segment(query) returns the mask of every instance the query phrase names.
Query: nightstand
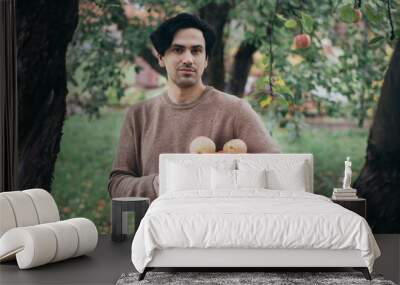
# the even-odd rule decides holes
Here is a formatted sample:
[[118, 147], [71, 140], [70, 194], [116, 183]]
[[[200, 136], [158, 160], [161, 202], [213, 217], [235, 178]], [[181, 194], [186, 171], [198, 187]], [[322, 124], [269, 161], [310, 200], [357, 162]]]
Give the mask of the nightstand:
[[112, 233], [111, 235], [112, 241], [122, 241], [129, 237], [133, 237], [138, 229], [139, 225], [147, 210], [149, 206], [150, 202], [149, 198], [139, 197], [122, 197], [118, 198], [112, 198], [112, 217], [111, 221], [112, 227]]
[[350, 210], [358, 214], [364, 218], [366, 219], [366, 199], [362, 198], [358, 198], [356, 199], [332, 199], [333, 202], [338, 204], [345, 208]]

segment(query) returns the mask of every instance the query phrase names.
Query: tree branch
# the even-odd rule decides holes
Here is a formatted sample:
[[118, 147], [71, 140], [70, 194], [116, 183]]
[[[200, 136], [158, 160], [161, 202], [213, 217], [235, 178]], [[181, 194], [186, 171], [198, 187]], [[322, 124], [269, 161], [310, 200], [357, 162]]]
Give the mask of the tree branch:
[[204, 75], [204, 81], [208, 84], [220, 90], [225, 90], [225, 79], [224, 56], [224, 28], [229, 21], [229, 11], [234, 7], [235, 3], [231, 2], [223, 2], [219, 4], [212, 2], [202, 7], [199, 11], [199, 16], [207, 22], [211, 26], [212, 26], [216, 34], [216, 39], [211, 57], [209, 59], [208, 63], [208, 67]]
[[257, 50], [258, 47], [255, 44], [243, 41], [240, 45], [235, 55], [233, 64], [230, 73], [230, 79], [227, 87], [227, 91], [231, 94], [235, 95], [239, 97], [243, 97], [245, 87], [250, 70], [253, 63], [253, 55]]

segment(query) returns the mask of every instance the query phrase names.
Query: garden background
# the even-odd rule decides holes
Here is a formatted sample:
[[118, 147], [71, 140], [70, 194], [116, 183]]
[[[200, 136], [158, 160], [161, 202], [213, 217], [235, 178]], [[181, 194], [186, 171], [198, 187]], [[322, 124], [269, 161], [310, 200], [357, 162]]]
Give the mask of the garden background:
[[[282, 152], [314, 154], [315, 193], [330, 197], [334, 187], [341, 186], [346, 156], [350, 156], [353, 163], [353, 180], [359, 175], [365, 161], [368, 134], [380, 95], [384, 76], [394, 49], [394, 38], [399, 32], [392, 27], [400, 23], [397, 9], [399, 1], [293, 1], [222, 1], [179, 1], [179, 5], [174, 1], [122, 1], [82, 0], [79, 4], [79, 22], [67, 51], [67, 112], [51, 190], [61, 212], [62, 219], [81, 216], [93, 219], [100, 233], [110, 233], [110, 200], [107, 189], [107, 183], [119, 138], [119, 133], [123, 117], [129, 106], [151, 97], [160, 95], [165, 89], [165, 72], [158, 67], [148, 37], [162, 20], [183, 11], [194, 13], [204, 18], [217, 30], [217, 42], [205, 79], [208, 84], [247, 100], [263, 119], [266, 127], [281, 147]], [[311, 39], [305, 48], [296, 47], [295, 36], [306, 33]]]

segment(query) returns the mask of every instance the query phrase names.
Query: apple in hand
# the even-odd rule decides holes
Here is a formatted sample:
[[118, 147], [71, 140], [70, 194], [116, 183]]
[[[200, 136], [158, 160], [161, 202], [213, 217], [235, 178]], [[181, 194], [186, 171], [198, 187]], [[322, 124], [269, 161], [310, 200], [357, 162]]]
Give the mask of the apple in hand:
[[302, 49], [307, 48], [309, 47], [311, 43], [311, 39], [309, 35], [307, 34], [299, 34], [294, 37], [294, 44], [296, 49]]
[[189, 147], [189, 152], [192, 153], [198, 154], [209, 153], [215, 153], [216, 151], [216, 146], [214, 142], [209, 138], [204, 136], [199, 136], [192, 141]]
[[246, 153], [247, 151], [247, 146], [243, 140], [239, 139], [232, 139], [224, 144], [223, 148], [223, 152], [226, 153]]

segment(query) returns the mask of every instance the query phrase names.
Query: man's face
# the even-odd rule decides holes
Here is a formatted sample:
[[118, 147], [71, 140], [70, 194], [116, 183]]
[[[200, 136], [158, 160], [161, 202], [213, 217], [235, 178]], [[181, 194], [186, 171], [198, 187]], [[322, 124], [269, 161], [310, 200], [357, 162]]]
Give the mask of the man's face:
[[159, 58], [159, 63], [161, 67], [165, 67], [168, 75], [168, 80], [172, 81], [176, 85], [181, 88], [186, 88], [194, 86], [201, 83], [201, 77], [207, 65], [204, 36], [200, 30], [193, 28], [185, 28], [177, 31], [170, 46], [165, 53], [163, 57]]

